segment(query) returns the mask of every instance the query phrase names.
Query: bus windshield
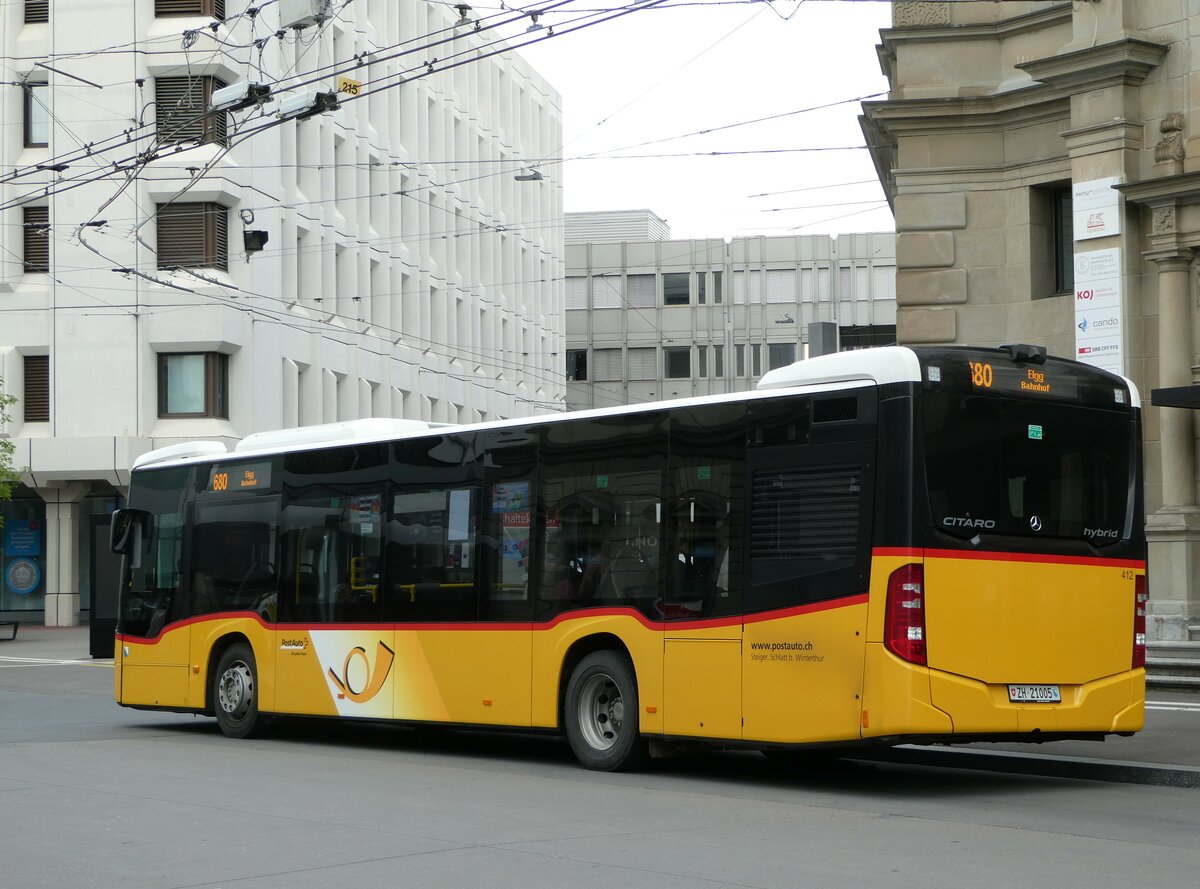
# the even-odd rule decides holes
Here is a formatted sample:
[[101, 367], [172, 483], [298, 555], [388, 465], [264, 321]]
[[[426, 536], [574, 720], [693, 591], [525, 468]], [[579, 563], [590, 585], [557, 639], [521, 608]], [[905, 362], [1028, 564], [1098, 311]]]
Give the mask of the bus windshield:
[[935, 524], [943, 531], [969, 538], [981, 532], [1026, 536], [1081, 538], [1099, 546], [1128, 538], [1132, 532], [1131, 507], [1133, 467], [1131, 463], [1132, 420], [1129, 413], [1117, 410], [958, 391], [926, 390], [924, 398], [925, 467]]

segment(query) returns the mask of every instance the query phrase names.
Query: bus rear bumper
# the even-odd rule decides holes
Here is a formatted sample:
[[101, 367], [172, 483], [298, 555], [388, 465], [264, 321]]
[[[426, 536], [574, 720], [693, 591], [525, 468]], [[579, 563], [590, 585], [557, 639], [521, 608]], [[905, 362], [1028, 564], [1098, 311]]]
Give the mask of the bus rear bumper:
[[995, 735], [1035, 739], [1039, 736], [1090, 736], [1141, 731], [1144, 723], [1145, 670], [1131, 670], [1079, 684], [1059, 685], [1060, 703], [1011, 703], [1007, 684], [987, 683], [901, 661], [878, 644], [867, 644], [860, 737], [864, 740], [903, 737], [910, 740], [923, 736], [983, 738]]
[[1059, 734], [1133, 732], [1142, 729], [1144, 721], [1145, 671], [1138, 669], [1074, 685], [1059, 685], [1061, 703], [1011, 703], [1008, 684], [991, 684], [936, 671], [929, 671], [930, 690], [932, 703], [951, 718], [954, 735], [1005, 734]]

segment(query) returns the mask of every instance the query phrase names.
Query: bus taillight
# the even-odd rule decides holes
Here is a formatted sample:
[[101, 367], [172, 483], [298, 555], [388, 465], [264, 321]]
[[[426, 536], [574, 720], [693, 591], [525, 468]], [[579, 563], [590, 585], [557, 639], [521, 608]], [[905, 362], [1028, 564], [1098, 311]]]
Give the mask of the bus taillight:
[[887, 649], [904, 660], [916, 664], [923, 665], [927, 664], [926, 651], [923, 582], [923, 567], [919, 564], [908, 564], [897, 569], [889, 577], [887, 593], [884, 641]]
[[1135, 578], [1135, 595], [1134, 628], [1132, 663], [1133, 669], [1146, 667], [1146, 613], [1148, 600], [1147, 579], [1145, 575], [1140, 575]]

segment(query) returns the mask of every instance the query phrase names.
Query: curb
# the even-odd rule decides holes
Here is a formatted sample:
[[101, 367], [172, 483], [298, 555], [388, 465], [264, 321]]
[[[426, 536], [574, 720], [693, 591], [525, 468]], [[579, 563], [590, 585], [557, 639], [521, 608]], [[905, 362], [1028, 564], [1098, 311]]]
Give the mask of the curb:
[[960, 748], [902, 745], [868, 755], [849, 755], [845, 758], [947, 768], [970, 769], [1012, 774], [1024, 774], [1114, 783], [1124, 783], [1192, 789], [1200, 789], [1200, 768], [1179, 765], [1136, 762], [1009, 752], [1000, 753]]

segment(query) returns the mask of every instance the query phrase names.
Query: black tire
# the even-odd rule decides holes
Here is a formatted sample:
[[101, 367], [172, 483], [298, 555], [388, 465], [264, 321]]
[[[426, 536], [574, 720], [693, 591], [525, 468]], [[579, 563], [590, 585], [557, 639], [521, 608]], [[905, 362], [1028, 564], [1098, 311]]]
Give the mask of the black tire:
[[625, 654], [614, 651], [598, 651], [585, 656], [572, 672], [567, 686], [563, 716], [566, 736], [575, 755], [582, 765], [592, 770], [613, 771], [631, 770], [644, 766], [649, 760], [647, 741], [639, 735], [638, 721], [640, 713], [636, 678], [632, 663]]
[[227, 736], [233, 738], [248, 738], [261, 734], [265, 724], [259, 713], [258, 702], [257, 669], [252, 649], [245, 643], [235, 643], [225, 650], [218, 661], [211, 690], [211, 704], [221, 731]]

